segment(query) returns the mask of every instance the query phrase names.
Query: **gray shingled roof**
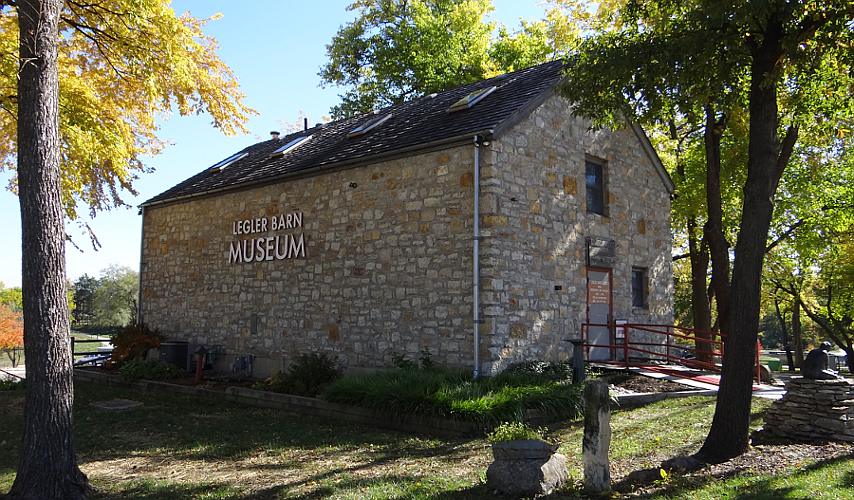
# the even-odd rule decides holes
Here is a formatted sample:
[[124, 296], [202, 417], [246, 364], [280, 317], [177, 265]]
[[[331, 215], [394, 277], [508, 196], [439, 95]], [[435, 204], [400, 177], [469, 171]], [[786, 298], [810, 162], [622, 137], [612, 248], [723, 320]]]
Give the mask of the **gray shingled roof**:
[[[141, 206], [218, 191], [252, 185], [295, 174], [320, 172], [347, 164], [362, 163], [404, 152], [427, 148], [440, 143], [461, 140], [467, 136], [491, 133], [527, 114], [550, 92], [561, 77], [563, 62], [554, 61], [392, 106], [376, 112], [375, 115], [393, 114], [389, 120], [364, 135], [348, 138], [348, 133], [374, 115], [364, 115], [332, 122], [276, 139], [260, 142], [243, 149], [248, 155], [219, 172], [208, 168], [145, 202]], [[497, 90], [469, 109], [448, 114], [448, 106], [474, 91], [496, 85]], [[294, 138], [312, 133], [312, 138], [294, 150], [272, 159], [271, 153]]]

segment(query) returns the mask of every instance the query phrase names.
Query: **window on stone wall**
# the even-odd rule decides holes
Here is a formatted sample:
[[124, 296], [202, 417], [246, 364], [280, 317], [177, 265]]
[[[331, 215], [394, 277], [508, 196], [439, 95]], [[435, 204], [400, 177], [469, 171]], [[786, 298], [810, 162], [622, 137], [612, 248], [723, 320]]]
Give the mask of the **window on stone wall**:
[[646, 268], [633, 267], [631, 275], [632, 299], [632, 307], [648, 309], [648, 272]]
[[605, 179], [604, 164], [588, 159], [586, 162], [586, 187], [587, 209], [588, 213], [595, 213], [601, 215], [606, 215], [605, 196]]

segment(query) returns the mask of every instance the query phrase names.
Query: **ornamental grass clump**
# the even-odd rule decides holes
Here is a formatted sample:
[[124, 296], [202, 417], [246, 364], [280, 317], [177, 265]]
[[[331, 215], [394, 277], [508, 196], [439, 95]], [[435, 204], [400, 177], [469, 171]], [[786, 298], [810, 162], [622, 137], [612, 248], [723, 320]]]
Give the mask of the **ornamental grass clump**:
[[330, 385], [321, 395], [325, 399], [334, 402], [371, 408], [401, 415], [416, 414], [474, 422], [488, 429], [506, 421], [523, 421], [533, 411], [541, 418], [573, 418], [581, 413], [581, 387], [543, 374], [511, 372], [475, 380], [466, 372], [458, 370], [398, 368], [381, 372], [345, 377]]
[[279, 372], [268, 379], [256, 384], [254, 388], [263, 390], [305, 396], [316, 396], [328, 385], [341, 377], [341, 370], [338, 365], [337, 358], [323, 353], [301, 354], [291, 365], [286, 373]]
[[492, 444], [502, 442], [521, 440], [545, 440], [546, 430], [542, 428], [533, 428], [521, 422], [503, 422], [497, 426], [487, 436], [488, 441]]

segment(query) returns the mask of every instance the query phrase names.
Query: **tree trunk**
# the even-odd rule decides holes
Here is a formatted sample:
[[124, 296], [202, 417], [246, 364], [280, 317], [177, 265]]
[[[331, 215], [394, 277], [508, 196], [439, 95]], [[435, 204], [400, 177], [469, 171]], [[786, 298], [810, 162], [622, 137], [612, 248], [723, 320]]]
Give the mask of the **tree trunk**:
[[793, 342], [795, 346], [795, 365], [798, 369], [802, 366], [804, 359], [804, 350], [802, 332], [801, 313], [801, 308], [799, 300], [796, 298], [793, 308], [792, 315], [792, 332]]
[[791, 341], [786, 324], [786, 319], [779, 306], [779, 301], [775, 296], [775, 307], [776, 313], [781, 330], [783, 339], [783, 343], [787, 358], [787, 370], [794, 373], [795, 369], [792, 351]]
[[66, 295], [64, 249], [64, 217], [60, 197], [57, 43], [59, 17], [63, 2], [56, 0], [22, 0], [17, 2], [20, 39], [20, 65], [18, 86], [17, 173], [22, 226], [22, 285], [27, 388], [26, 392], [23, 442], [16, 477], [8, 496], [15, 499], [71, 499], [86, 498], [87, 478], [77, 467], [72, 438], [72, 368]]
[[850, 374], [854, 374], [854, 346], [850, 345], [843, 349], [846, 353], [846, 364], [848, 368]]
[[714, 110], [710, 105], [705, 105], [706, 116], [704, 131], [704, 142], [706, 161], [706, 194], [708, 218], [704, 228], [704, 238], [708, 243], [712, 266], [711, 279], [711, 286], [714, 293], [718, 322], [721, 328], [722, 338], [728, 334], [729, 300], [730, 291], [729, 248], [723, 229], [722, 193], [721, 184], [721, 159], [720, 144], [724, 126], [723, 119], [717, 120]]
[[783, 52], [781, 44], [782, 26], [778, 21], [769, 21], [760, 46], [752, 48], [751, 79], [749, 95], [749, 117], [750, 123], [747, 174], [745, 185], [741, 221], [736, 245], [727, 321], [722, 327], [727, 333], [720, 385], [711, 429], [698, 455], [709, 462], [720, 462], [739, 455], [747, 450], [749, 442], [749, 429], [754, 359], [759, 322], [762, 267], [773, 208], [773, 192], [782, 169], [778, 169], [779, 144], [777, 136], [778, 110], [776, 86], [780, 76], [775, 76]]
[[687, 224], [691, 273], [692, 304], [693, 324], [698, 339], [695, 343], [697, 359], [706, 362], [713, 362], [712, 350], [711, 311], [707, 288], [707, 278], [709, 257], [708, 248], [704, 239], [698, 242], [696, 218], [690, 215]]

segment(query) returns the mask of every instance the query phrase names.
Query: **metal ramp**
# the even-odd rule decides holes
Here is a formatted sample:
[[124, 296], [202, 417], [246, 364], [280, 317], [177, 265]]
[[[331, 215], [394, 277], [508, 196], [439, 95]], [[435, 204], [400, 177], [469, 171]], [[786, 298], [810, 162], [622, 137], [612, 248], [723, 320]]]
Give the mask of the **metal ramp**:
[[[673, 325], [639, 324], [620, 322], [610, 322], [606, 324], [582, 323], [582, 338], [586, 362], [628, 368], [643, 368], [646, 372], [668, 374], [716, 388], [719, 384], [719, 375], [726, 345], [725, 338], [695, 329]], [[761, 347], [757, 340], [754, 368], [755, 380], [761, 382], [759, 358]]]

